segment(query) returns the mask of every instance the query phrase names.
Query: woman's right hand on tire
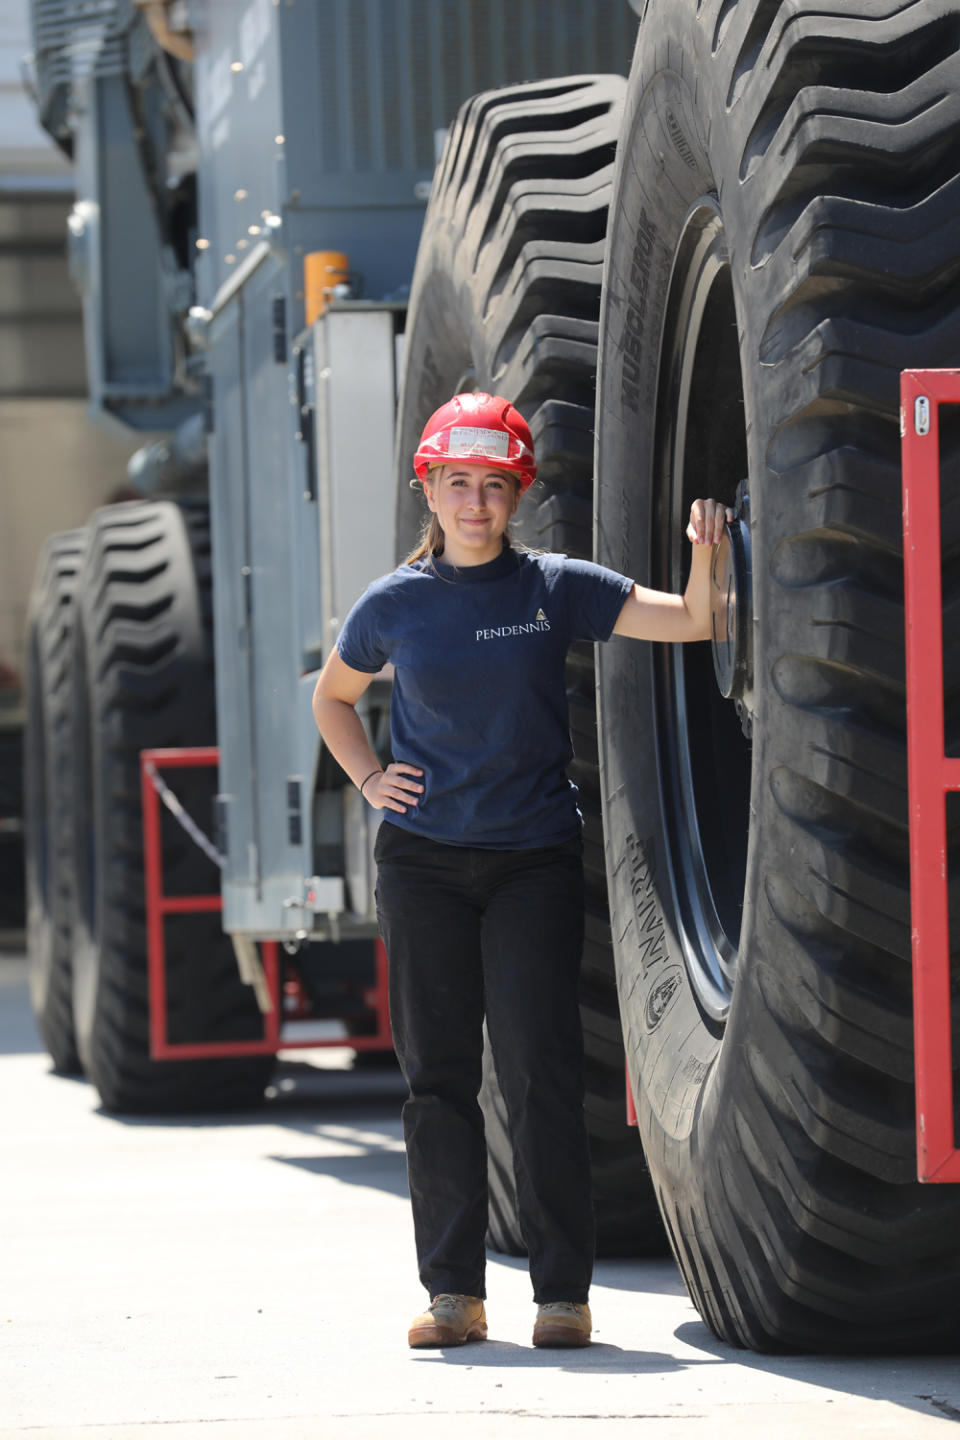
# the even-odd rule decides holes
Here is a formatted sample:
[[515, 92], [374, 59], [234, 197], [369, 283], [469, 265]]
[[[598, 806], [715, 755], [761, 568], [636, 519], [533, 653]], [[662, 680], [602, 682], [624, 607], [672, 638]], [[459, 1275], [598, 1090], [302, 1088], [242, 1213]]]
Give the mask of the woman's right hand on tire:
[[363, 797], [377, 810], [387, 809], [403, 814], [409, 805], [415, 809], [425, 788], [419, 779], [424, 773], [418, 768], [402, 762], [394, 762], [363, 786]]

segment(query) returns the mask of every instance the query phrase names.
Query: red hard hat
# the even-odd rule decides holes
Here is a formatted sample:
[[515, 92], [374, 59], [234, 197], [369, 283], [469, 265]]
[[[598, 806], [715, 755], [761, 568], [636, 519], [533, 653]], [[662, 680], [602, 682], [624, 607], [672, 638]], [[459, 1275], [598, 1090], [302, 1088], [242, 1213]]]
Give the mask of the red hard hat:
[[414, 459], [415, 474], [422, 481], [426, 478], [429, 465], [445, 463], [454, 458], [472, 462], [489, 461], [495, 468], [507, 470], [517, 475], [522, 490], [526, 490], [537, 477], [531, 433], [526, 421], [509, 400], [482, 392], [456, 395], [432, 415], [424, 428]]

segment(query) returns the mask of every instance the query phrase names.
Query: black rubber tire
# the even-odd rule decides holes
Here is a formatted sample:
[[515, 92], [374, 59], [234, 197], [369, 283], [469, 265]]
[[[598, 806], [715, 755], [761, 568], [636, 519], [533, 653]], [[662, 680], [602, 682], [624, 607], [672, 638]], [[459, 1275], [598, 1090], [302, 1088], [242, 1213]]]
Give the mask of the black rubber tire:
[[[698, 1310], [718, 1337], [760, 1350], [879, 1351], [954, 1348], [960, 1338], [960, 1188], [916, 1183], [906, 785], [899, 423], [900, 367], [954, 365], [960, 352], [960, 93], [957, 88], [960, 7], [942, 2], [715, 0], [706, 6], [649, 0], [639, 34], [612, 201], [598, 376], [598, 559], [653, 585], [682, 585], [684, 511], [696, 493], [731, 501], [749, 469], [753, 568], [753, 752], [713, 682], [709, 646], [649, 647], [615, 639], [598, 657], [608, 875], [622, 1007], [645, 1149], [673, 1247]], [[957, 604], [960, 506], [944, 504], [947, 606]], [[960, 437], [952, 425], [942, 450], [945, 494], [958, 494]], [[948, 735], [957, 736], [958, 648], [947, 642]]]
[[41, 551], [28, 607], [25, 686], [27, 710], [24, 746], [24, 804], [28, 967], [32, 1007], [38, 1028], [58, 1073], [77, 1074], [81, 1070], [73, 1026], [71, 953], [73, 913], [72, 872], [72, 701], [71, 672], [76, 577], [84, 549], [84, 532], [76, 529], [49, 537]]
[[[608, 195], [624, 82], [620, 76], [584, 76], [487, 92], [467, 102], [457, 117], [439, 167], [419, 249], [406, 330], [405, 379], [400, 404], [398, 458], [398, 532], [401, 556], [412, 548], [422, 519], [422, 501], [410, 491], [411, 459], [424, 422], [456, 390], [488, 390], [510, 396], [532, 425], [541, 478], [520, 509], [518, 536], [534, 546], [591, 556], [592, 439], [598, 310]], [[589, 1093], [588, 1106], [600, 1253], [644, 1253], [663, 1249], [664, 1243], [636, 1134], [625, 1124], [624, 1063], [607, 926], [596, 765], [592, 646], [577, 646], [568, 669], [577, 753], [571, 773], [595, 814], [587, 845], [591, 940], [584, 972], [584, 1023]], [[490, 1240], [495, 1249], [523, 1254], [505, 1110], [489, 1059], [481, 1101], [485, 1112], [490, 1164]]]
[[4, 723], [5, 717], [0, 714], [0, 936], [6, 932], [9, 938], [18, 937], [25, 924], [25, 868], [23, 818], [23, 764], [24, 732], [21, 723]]
[[[273, 1070], [274, 1056], [155, 1062], [149, 1058], [145, 915], [139, 753], [143, 748], [211, 745], [217, 742], [213, 672], [209, 518], [205, 501], [123, 503], [96, 512], [89, 523], [87, 551], [78, 581], [73, 678], [76, 711], [74, 860], [77, 898], [73, 955], [75, 1027], [80, 1058], [106, 1109], [125, 1113], [176, 1112], [245, 1107], [258, 1102]], [[166, 924], [169, 1039], [175, 1042], [259, 1038], [263, 1024], [252, 991], [240, 981], [230, 939], [221, 932], [219, 912], [168, 917]], [[219, 871], [164, 809], [162, 825], [163, 883], [167, 895], [218, 892]], [[200, 827], [210, 834], [216, 774], [207, 768], [172, 772], [164, 778]]]

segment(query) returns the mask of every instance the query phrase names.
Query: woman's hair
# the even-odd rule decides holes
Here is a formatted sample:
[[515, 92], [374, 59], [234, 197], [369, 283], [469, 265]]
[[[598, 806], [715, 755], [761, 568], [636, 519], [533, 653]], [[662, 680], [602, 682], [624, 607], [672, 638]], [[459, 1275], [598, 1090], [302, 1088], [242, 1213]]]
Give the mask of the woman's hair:
[[[428, 511], [424, 521], [418, 543], [401, 564], [412, 565], [424, 560], [431, 564], [444, 554], [445, 536], [437, 516], [434, 512]], [[439, 479], [445, 466], [439, 464], [429, 466], [428, 479]], [[509, 548], [515, 548], [515, 543], [508, 527], [504, 534], [504, 545]], [[512, 472], [504, 471], [514, 483], [519, 490], [519, 480]], [[411, 488], [422, 488], [419, 480], [415, 479], [410, 482]]]

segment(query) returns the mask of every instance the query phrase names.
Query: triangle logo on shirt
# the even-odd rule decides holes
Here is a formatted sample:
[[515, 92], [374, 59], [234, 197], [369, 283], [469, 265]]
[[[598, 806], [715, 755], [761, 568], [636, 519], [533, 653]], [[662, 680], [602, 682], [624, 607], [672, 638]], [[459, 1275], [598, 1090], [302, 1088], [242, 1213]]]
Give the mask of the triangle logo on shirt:
[[542, 608], [539, 608], [535, 617], [535, 621], [545, 621], [547, 618]]

